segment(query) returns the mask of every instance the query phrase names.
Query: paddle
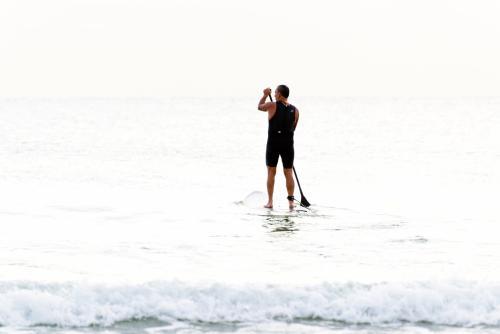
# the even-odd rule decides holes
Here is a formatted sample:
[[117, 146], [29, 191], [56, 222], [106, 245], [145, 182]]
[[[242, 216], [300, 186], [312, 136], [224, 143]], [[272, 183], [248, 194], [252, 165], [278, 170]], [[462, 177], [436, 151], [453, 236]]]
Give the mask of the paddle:
[[311, 205], [307, 200], [304, 195], [302, 190], [300, 184], [296, 171], [295, 167], [293, 165], [293, 170], [295, 177], [296, 178], [299, 189], [301, 196], [300, 205], [307, 208]]
[[[299, 189], [301, 196], [300, 205], [306, 208], [307, 208], [311, 205], [307, 200], [304, 195], [296, 172], [295, 168], [293, 165], [293, 170]], [[273, 101], [272, 97], [270, 94], [269, 97], [272, 103]]]

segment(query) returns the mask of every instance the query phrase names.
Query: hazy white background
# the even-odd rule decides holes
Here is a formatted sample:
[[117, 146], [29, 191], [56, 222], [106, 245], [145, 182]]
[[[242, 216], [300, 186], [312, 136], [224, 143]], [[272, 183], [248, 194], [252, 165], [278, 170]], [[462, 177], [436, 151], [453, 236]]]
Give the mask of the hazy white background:
[[493, 0], [418, 0], [281, 1], [181, 0], [158, 1], [154, 0], [1, 0], [0, 5], [0, 97], [50, 96], [110, 96], [119, 97], [142, 96], [254, 96], [263, 86], [287, 83], [296, 95], [305, 96], [497, 96], [500, 85], [500, 2]]

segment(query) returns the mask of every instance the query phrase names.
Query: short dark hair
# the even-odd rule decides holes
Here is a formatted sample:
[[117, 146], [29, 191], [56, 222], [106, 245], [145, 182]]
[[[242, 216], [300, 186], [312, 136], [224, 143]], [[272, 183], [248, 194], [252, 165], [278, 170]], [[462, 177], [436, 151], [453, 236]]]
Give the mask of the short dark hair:
[[280, 85], [277, 87], [277, 91], [285, 98], [288, 98], [289, 96], [289, 88], [285, 85]]

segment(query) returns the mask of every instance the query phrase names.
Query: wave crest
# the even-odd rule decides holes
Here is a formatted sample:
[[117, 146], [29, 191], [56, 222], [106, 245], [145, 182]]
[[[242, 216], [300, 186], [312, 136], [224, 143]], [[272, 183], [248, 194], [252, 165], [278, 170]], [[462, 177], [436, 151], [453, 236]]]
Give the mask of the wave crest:
[[198, 284], [189, 284], [174, 282], [152, 282], [147, 284], [114, 286], [77, 283], [61, 283], [47, 284], [20, 282], [0, 282], [0, 324], [4, 326], [19, 326], [48, 325], [80, 327], [95, 325], [107, 326], [120, 321], [148, 318], [169, 322], [179, 320], [209, 322], [257, 322], [275, 320], [316, 319], [357, 324], [426, 323], [454, 326], [475, 326], [479, 325], [500, 326], [500, 285], [472, 282], [428, 282], [367, 284], [351, 283], [326, 283], [308, 286], [254, 285]]

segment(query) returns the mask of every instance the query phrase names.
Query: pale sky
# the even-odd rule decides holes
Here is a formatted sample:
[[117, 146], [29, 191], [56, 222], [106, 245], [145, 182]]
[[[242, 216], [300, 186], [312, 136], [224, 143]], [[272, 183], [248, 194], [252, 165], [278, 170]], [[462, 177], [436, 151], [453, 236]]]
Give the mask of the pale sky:
[[266, 87], [284, 83], [290, 86], [292, 94], [309, 96], [500, 96], [500, 0], [310, 0], [306, 1], [218, 0], [0, 0], [0, 97], [93, 97], [256, 96]]

